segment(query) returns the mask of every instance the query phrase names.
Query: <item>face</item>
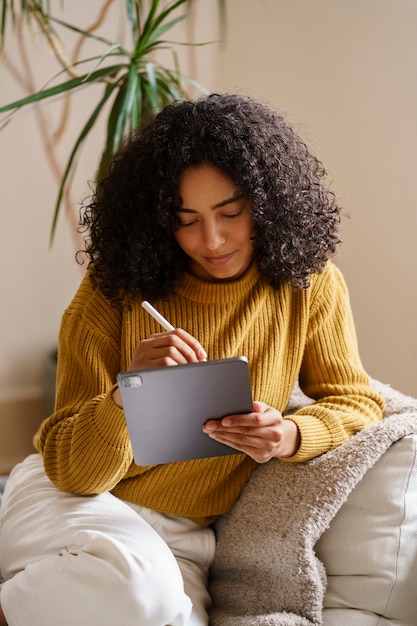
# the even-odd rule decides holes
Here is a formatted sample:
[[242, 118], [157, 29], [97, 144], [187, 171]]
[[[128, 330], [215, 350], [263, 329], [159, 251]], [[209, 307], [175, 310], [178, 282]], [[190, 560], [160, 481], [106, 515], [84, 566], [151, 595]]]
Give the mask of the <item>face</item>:
[[180, 177], [178, 190], [181, 204], [177, 211], [177, 216], [180, 224], [174, 235], [179, 245], [190, 259], [190, 270], [195, 276], [211, 282], [217, 282], [235, 279], [242, 275], [250, 265], [253, 255], [253, 247], [251, 238], [253, 234], [253, 220], [250, 208], [250, 204], [233, 181], [218, 169], [210, 165], [187, 168]]

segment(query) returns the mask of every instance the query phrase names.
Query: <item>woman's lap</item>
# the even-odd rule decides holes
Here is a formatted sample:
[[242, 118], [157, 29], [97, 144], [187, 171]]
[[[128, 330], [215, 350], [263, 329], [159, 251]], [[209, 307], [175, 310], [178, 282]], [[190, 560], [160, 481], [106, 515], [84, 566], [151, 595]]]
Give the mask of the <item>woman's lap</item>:
[[[7, 484], [0, 512], [0, 565], [2, 577], [6, 581], [1, 590], [1, 603], [10, 625], [28, 626], [37, 623], [35, 614], [43, 626], [56, 623], [57, 615], [61, 624], [115, 624], [115, 610], [118, 624], [137, 623], [146, 618], [146, 624], [187, 624], [191, 604], [183, 589], [181, 554], [177, 562], [165, 540], [130, 506], [107, 493], [91, 497], [78, 496], [59, 491], [49, 480], [45, 474], [41, 457], [35, 453], [13, 469]], [[169, 534], [170, 516], [161, 516]], [[175, 535], [180, 536], [176, 529], [181, 519], [173, 518]], [[197, 620], [196, 625], [205, 623]]]

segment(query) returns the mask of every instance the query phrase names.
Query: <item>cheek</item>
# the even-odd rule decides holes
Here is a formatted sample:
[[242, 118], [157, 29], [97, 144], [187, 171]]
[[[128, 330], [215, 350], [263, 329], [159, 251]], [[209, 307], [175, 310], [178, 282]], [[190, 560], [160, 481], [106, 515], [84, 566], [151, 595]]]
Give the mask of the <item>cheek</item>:
[[174, 236], [178, 244], [182, 250], [188, 254], [190, 250], [192, 250], [193, 246], [192, 245], [192, 237], [184, 233], [184, 230], [180, 229], [175, 232], [174, 231]]
[[182, 248], [181, 234], [180, 236], [179, 231], [174, 231], [173, 234], [176, 241], [178, 245]]
[[252, 216], [249, 216], [249, 217], [245, 226], [245, 230], [244, 237], [247, 240], [251, 240], [251, 239], [254, 235], [254, 224]]

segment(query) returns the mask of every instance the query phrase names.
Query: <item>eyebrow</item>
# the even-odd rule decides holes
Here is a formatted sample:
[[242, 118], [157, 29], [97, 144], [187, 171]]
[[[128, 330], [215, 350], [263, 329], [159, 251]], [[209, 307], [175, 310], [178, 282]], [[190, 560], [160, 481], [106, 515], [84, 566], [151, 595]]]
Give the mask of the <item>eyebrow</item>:
[[[244, 194], [240, 191], [236, 191], [231, 197], [221, 201], [210, 207], [212, 211], [223, 207], [238, 201], [244, 197]], [[193, 213], [197, 213], [197, 211], [193, 209], [182, 207], [178, 207], [175, 212]]]

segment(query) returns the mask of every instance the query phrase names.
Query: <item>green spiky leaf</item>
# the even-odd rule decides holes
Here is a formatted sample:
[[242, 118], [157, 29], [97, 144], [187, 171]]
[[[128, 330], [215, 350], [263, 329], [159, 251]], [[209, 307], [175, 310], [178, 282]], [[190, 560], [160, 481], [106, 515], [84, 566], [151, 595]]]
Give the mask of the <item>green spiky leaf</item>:
[[[41, 35], [53, 35], [54, 40], [60, 41], [55, 25], [93, 43], [99, 51], [94, 56], [82, 59], [66, 67], [54, 76], [46, 85], [34, 93], [9, 103], [0, 103], [0, 113], [6, 114], [0, 123], [1, 130], [22, 107], [53, 101], [57, 97], [68, 96], [78, 90], [92, 85], [103, 84], [105, 89], [81, 130], [69, 154], [58, 192], [52, 221], [51, 242], [54, 235], [64, 194], [69, 190], [79, 153], [106, 104], [113, 100], [107, 115], [106, 133], [99, 161], [98, 176], [104, 175], [114, 154], [119, 148], [124, 138], [139, 127], [143, 119], [151, 112], [158, 111], [171, 101], [186, 97], [186, 85], [192, 85], [203, 91], [202, 87], [191, 78], [184, 76], [180, 71], [174, 48], [178, 45], [165, 39], [168, 32], [186, 18], [186, 12], [180, 11], [192, 0], [176, 0], [162, 3], [158, 0], [125, 0], [126, 18], [131, 38], [131, 50], [124, 44], [61, 19], [52, 14], [49, 0], [2, 0], [0, 22], [0, 54], [8, 33], [22, 24], [36, 22], [42, 25]], [[174, 69], [163, 66], [154, 59], [154, 52], [168, 48], [172, 54]], [[66, 80], [61, 80], [62, 74], [70, 71], [72, 76]], [[81, 70], [81, 75], [73, 75]]]

